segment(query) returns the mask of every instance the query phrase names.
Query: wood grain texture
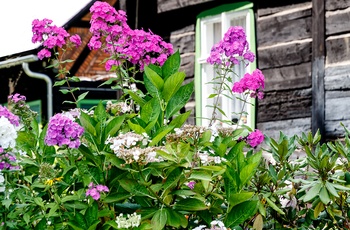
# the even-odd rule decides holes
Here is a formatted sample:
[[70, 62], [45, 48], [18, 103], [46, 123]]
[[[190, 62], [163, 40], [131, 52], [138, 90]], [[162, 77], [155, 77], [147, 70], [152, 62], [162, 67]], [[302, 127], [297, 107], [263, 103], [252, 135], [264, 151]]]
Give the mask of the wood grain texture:
[[330, 11], [335, 10], [344, 9], [348, 7], [350, 7], [350, 1], [346, 0], [325, 0], [325, 9]]

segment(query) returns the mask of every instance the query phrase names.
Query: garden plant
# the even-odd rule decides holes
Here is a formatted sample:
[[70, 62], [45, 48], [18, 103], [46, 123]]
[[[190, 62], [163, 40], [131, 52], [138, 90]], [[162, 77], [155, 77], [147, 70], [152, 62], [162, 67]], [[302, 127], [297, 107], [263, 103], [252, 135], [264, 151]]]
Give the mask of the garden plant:
[[[262, 132], [241, 124], [218, 118], [217, 113], [225, 115], [217, 102], [213, 106], [213, 113], [208, 127], [187, 124], [191, 111], [181, 113], [182, 109], [190, 99], [194, 89], [194, 82], [185, 83], [186, 74], [180, 71], [181, 61], [179, 51], [174, 51], [172, 46], [150, 31], [132, 29], [128, 26], [125, 12], [116, 10], [105, 2], [96, 1], [91, 8], [91, 29], [92, 37], [88, 45], [90, 49], [101, 49], [111, 56], [104, 61], [106, 71], [114, 72], [115, 76], [104, 83], [121, 92], [121, 97], [86, 110], [77, 108], [55, 114], [46, 124], [38, 124], [34, 113], [25, 102], [25, 95], [10, 95], [8, 107], [0, 106], [0, 229], [72, 229], [77, 230], [110, 229], [283, 229], [349, 229], [350, 133], [344, 126], [345, 139], [327, 143], [320, 143], [320, 135], [311, 133], [288, 137], [281, 132], [279, 140], [264, 136]], [[251, 103], [251, 98], [263, 99], [264, 77], [259, 69], [240, 77], [239, 82], [232, 82], [233, 65], [248, 65], [256, 59], [249, 47], [243, 27], [230, 27], [222, 40], [213, 47], [207, 61], [214, 66], [216, 73], [211, 83], [217, 92], [209, 97], [227, 96], [233, 100], [237, 97], [246, 103]], [[67, 84], [69, 90], [61, 90], [65, 94], [72, 94], [72, 100], [64, 102], [76, 105], [86, 97], [87, 93], [79, 94], [79, 88], [71, 88], [69, 83], [79, 81], [79, 77], [71, 76], [65, 65], [73, 60], [64, 59], [66, 51], [82, 44], [79, 35], [71, 35], [62, 28], [54, 26], [50, 19], [36, 20], [32, 23], [34, 43], [40, 43], [42, 48], [38, 55], [40, 59], [48, 58], [53, 64], [48, 67], [59, 69], [54, 87]], [[296, 151], [303, 151], [306, 156], [299, 159], [293, 157]], [[272, 156], [268, 160], [263, 157], [263, 152]]]

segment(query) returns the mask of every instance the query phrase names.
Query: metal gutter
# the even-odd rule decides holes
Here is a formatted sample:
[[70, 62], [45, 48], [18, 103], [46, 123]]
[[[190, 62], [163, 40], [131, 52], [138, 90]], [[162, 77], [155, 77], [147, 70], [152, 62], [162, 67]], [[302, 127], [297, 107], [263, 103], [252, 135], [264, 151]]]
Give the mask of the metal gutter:
[[48, 75], [30, 71], [28, 63], [30, 62], [34, 62], [39, 60], [37, 56], [32, 54], [28, 55], [11, 59], [6, 60], [0, 62], [0, 69], [7, 68], [18, 65], [22, 65], [22, 67], [25, 73], [30, 77], [38, 79], [43, 80], [46, 82], [47, 88], [47, 113], [48, 119], [52, 116], [53, 112], [52, 91], [52, 83], [51, 79]]

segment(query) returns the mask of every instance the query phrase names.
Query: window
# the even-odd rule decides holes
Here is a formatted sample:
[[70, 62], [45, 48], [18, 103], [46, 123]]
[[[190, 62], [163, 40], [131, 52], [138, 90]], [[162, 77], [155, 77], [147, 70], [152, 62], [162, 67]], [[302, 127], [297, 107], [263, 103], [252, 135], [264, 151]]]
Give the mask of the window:
[[[230, 26], [242, 26], [245, 30], [250, 50], [255, 54], [255, 35], [254, 14], [252, 8], [254, 4], [247, 2], [223, 5], [218, 7], [201, 13], [197, 18], [196, 33], [196, 59], [195, 74], [196, 118], [197, 116], [196, 124], [205, 126], [209, 124], [213, 109], [206, 105], [213, 105], [215, 99], [208, 99], [208, 95], [214, 93], [213, 84], [208, 84], [214, 76], [214, 67], [206, 62], [211, 50], [212, 46], [220, 41]], [[238, 116], [237, 113], [241, 112], [243, 102], [237, 99], [233, 100], [223, 96], [219, 100], [219, 107], [223, 110], [227, 117], [223, 117], [221, 113], [217, 114], [218, 118], [225, 120], [230, 120], [236, 122], [240, 119], [238, 123], [247, 125], [254, 129], [255, 126], [255, 99], [250, 99], [252, 105], [246, 104], [244, 107], [247, 116]], [[241, 77], [248, 72], [250, 73], [256, 69], [256, 61], [246, 67], [243, 65], [236, 65], [234, 72]], [[234, 82], [239, 79], [233, 75]]]

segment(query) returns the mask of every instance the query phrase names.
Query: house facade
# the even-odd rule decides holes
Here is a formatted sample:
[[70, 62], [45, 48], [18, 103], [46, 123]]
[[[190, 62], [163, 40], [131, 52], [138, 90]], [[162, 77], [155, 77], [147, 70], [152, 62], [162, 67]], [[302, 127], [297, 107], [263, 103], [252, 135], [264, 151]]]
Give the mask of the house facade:
[[[197, 117], [202, 84], [198, 84], [198, 80], [201, 76], [196, 63], [200, 62], [200, 53], [198, 38], [201, 26], [202, 15], [206, 14], [213, 17], [218, 16], [220, 23], [225, 24], [225, 17], [234, 11], [239, 19], [241, 12], [249, 15], [245, 17], [247, 27], [250, 31], [251, 48], [256, 54], [256, 60], [255, 67], [261, 69], [265, 77], [265, 98], [255, 103], [254, 126], [268, 135], [274, 137], [279, 137], [279, 130], [288, 135], [298, 134], [305, 132], [320, 130], [324, 137], [332, 139], [343, 135], [344, 131], [340, 124], [342, 122], [346, 127], [350, 127], [350, 115], [346, 112], [350, 103], [350, 83], [349, 79], [350, 61], [350, 46], [349, 42], [350, 34], [350, 0], [341, 0], [275, 1], [271, 0], [246, 2], [240, 1], [180, 0], [182, 1], [156, 0], [151, 4], [137, 1], [127, 1], [126, 9], [129, 19], [136, 18], [139, 27], [148, 28], [166, 38], [180, 51], [183, 60], [182, 67], [189, 79], [194, 78], [197, 84], [193, 102], [189, 104], [187, 109], [194, 109], [193, 117]], [[232, 18], [232, 24], [239, 23]], [[134, 11], [136, 4], [140, 10]], [[133, 12], [138, 12], [138, 16], [133, 16]]]
[[[205, 98], [208, 94], [204, 80], [212, 70], [208, 69], [205, 64], [205, 56], [213, 43], [220, 39], [228, 26], [239, 25], [245, 28], [251, 49], [256, 55], [256, 61], [250, 65], [250, 69], [236, 69], [240, 75], [259, 67], [265, 77], [264, 100], [252, 101], [252, 106], [246, 109], [247, 116], [244, 121], [253, 128], [258, 128], [270, 137], [279, 137], [279, 130], [288, 135], [298, 134], [305, 132], [320, 130], [324, 137], [332, 139], [343, 135], [344, 131], [340, 124], [342, 122], [346, 127], [350, 127], [350, 114], [346, 112], [350, 101], [350, 43], [350, 0], [290, 0], [282, 1], [268, 0], [264, 1], [210, 0], [150, 0], [146, 1], [134, 0], [108, 0], [115, 8], [127, 11], [129, 27], [149, 29], [174, 45], [175, 50], [179, 50], [181, 55], [181, 69], [186, 73], [187, 81], [195, 81], [195, 94], [184, 110], [192, 110], [191, 123], [201, 124], [201, 117], [204, 117], [207, 110], [205, 106], [207, 102]], [[69, 67], [73, 75], [91, 80], [77, 84], [84, 89], [90, 91], [90, 100], [117, 97], [116, 92], [108, 88], [97, 88], [106, 76], [102, 65], [98, 64], [106, 57], [101, 53], [88, 50], [86, 45], [89, 38], [89, 14], [88, 7], [66, 24], [66, 30], [82, 35], [83, 45], [79, 51], [72, 53], [71, 58], [78, 60]], [[18, 82], [17, 87], [18, 91], [34, 99], [42, 98], [43, 111], [47, 111], [45, 99], [45, 83], [36, 79], [37, 84], [31, 79], [23, 77], [23, 83]], [[18, 74], [24, 74], [22, 67], [17, 65], [10, 68], [0, 68], [0, 74], [15, 80]], [[53, 81], [55, 74], [44, 68], [48, 63], [34, 62], [29, 63], [30, 67], [49, 76]], [[54, 113], [64, 109], [62, 96], [58, 96], [59, 92], [55, 91], [53, 95]], [[222, 100], [223, 108], [229, 111], [235, 111], [234, 105], [226, 106], [229, 102]], [[10, 80], [1, 77], [1, 87], [7, 88]], [[19, 56], [15, 55], [10, 57], [0, 58], [0, 62]], [[2, 99], [7, 92], [0, 91]]]

